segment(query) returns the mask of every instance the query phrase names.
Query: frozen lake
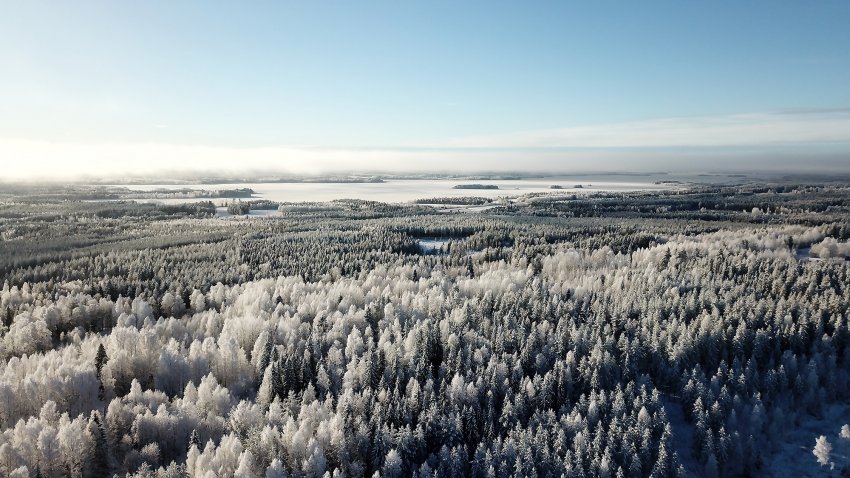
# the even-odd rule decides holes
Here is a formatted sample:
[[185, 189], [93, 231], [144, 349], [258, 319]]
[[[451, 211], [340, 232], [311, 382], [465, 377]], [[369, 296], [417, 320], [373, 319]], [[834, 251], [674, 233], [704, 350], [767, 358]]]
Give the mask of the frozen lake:
[[[549, 192], [560, 194], [590, 194], [595, 192], [659, 190], [678, 188], [683, 186], [678, 184], [655, 184], [658, 178], [604, 177], [583, 177], [556, 177], [541, 179], [503, 180], [422, 180], [418, 179], [404, 180], [387, 180], [381, 183], [249, 183], [227, 184], [175, 184], [117, 185], [135, 190], [144, 191], [159, 189], [174, 190], [183, 188], [212, 190], [223, 189], [252, 188], [255, 192], [254, 198], [280, 202], [328, 201], [340, 199], [357, 199], [395, 203], [438, 197], [468, 197], [472, 196], [489, 198], [510, 197], [531, 193]], [[454, 189], [455, 186], [466, 184], [496, 185], [499, 189]], [[158, 199], [153, 201], [168, 203], [194, 202], [208, 199]], [[217, 204], [225, 203], [227, 199], [212, 199]], [[550, 189], [555, 184], [563, 189]]]

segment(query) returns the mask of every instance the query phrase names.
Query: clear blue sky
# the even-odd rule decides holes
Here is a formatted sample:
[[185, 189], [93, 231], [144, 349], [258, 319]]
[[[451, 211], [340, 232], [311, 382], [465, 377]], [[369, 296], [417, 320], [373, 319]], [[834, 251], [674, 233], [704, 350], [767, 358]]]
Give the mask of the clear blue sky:
[[[691, 134], [694, 122], [735, 122], [742, 114], [777, 122], [775, 113], [796, 112], [795, 118], [815, 118], [814, 130], [827, 121], [833, 136], [801, 139], [800, 143], [819, 143], [815, 149], [844, 155], [850, 135], [850, 1], [584, 2], [388, 2], [10, 1], [2, 3], [0, 34], [0, 137], [14, 141], [128, 144], [191, 145], [218, 148], [300, 147], [350, 149], [385, 149], [469, 146], [534, 151], [533, 139], [510, 143], [516, 133], [558, 130], [544, 147], [609, 147], [595, 129], [590, 134], [596, 140], [575, 140], [575, 129], [635, 124], [658, 133], [658, 120], [687, 117]], [[757, 136], [726, 145], [694, 138], [694, 145], [776, 149], [769, 137]], [[668, 148], [661, 138], [648, 146]]]

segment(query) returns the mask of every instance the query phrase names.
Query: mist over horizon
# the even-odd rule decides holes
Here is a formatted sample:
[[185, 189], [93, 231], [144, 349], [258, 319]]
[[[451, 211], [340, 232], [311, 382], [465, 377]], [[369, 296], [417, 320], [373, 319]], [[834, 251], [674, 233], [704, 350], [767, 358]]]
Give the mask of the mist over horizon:
[[579, 172], [635, 172], [664, 171], [682, 173], [705, 172], [797, 172], [850, 173], [850, 108], [835, 108], [712, 116], [661, 118], [641, 121], [502, 133], [382, 146], [344, 146], [239, 144], [216, 141], [205, 144], [190, 142], [142, 142], [51, 139], [12, 139], [0, 137], [0, 152], [10, 160], [2, 173], [5, 180], [78, 180], [148, 176], [259, 177], [284, 174], [313, 175], [345, 172], [358, 174], [515, 172], [559, 174]]
[[139, 178], [267, 178], [277, 176], [427, 174], [452, 175], [475, 174], [542, 174], [546, 175], [630, 173], [635, 174], [658, 172], [678, 174], [711, 173], [745, 173], [778, 174], [793, 173], [850, 174], [850, 143], [838, 141], [713, 145], [593, 146], [443, 146], [376, 148], [274, 147], [232, 147], [146, 143], [108, 143], [98, 144], [0, 139], [0, 149], [8, 160], [0, 177], [4, 181], [70, 181]]
[[496, 169], [483, 167], [478, 169], [454, 168], [447, 167], [430, 169], [414, 168], [361, 169], [339, 168], [293, 170], [289, 168], [264, 167], [260, 168], [246, 168], [208, 167], [188, 168], [172, 167], [113, 170], [101, 168], [102, 173], [64, 171], [60, 168], [39, 166], [38, 171], [19, 175], [7, 173], [0, 176], [0, 183], [146, 184], [197, 184], [282, 182], [291, 181], [339, 181], [349, 179], [415, 180], [420, 179], [473, 179], [490, 180], [532, 178], [557, 178], [561, 179], [591, 177], [652, 178], [656, 180], [671, 179], [699, 182], [702, 178], [721, 177], [755, 179], [767, 181], [784, 180], [828, 180], [843, 181], [850, 177], [850, 170], [841, 157], [816, 163], [816, 170], [812, 170], [805, 162], [790, 159], [778, 167], [773, 162], [771, 166], [758, 167], [751, 162], [730, 160], [728, 164], [702, 168], [673, 167], [665, 168], [669, 163], [658, 162], [656, 168], [641, 168], [613, 167], [606, 169], [598, 167], [554, 169], [550, 167]]
[[758, 5], [728, 5], [716, 9], [683, 5], [662, 9], [631, 5], [612, 10], [601, 5], [547, 4], [536, 9], [515, 5], [455, 5], [445, 2], [399, 5], [380, 2], [372, 8], [333, 3], [326, 5], [277, 4], [253, 8], [155, 1], [131, 5], [84, 3], [28, 2], [12, 6], [0, 20], [0, 42], [15, 47], [0, 49], [0, 180], [71, 180], [173, 175], [247, 177], [268, 174], [399, 173], [426, 172], [474, 173], [479, 171], [541, 173], [640, 171], [698, 172], [747, 171], [850, 173], [850, 29], [845, 28], [850, 11], [846, 2], [829, 2], [813, 7], [788, 3], [774, 9], [769, 20]]

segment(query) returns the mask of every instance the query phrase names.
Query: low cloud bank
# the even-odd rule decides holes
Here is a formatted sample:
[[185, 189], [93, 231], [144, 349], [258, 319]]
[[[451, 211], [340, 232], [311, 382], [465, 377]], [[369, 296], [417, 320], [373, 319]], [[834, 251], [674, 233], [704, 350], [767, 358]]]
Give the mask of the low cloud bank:
[[538, 172], [565, 173], [619, 171], [637, 172], [658, 171], [682, 172], [711, 171], [850, 173], [850, 110], [837, 109], [692, 118], [671, 118], [647, 121], [464, 138], [407, 148], [334, 148], [285, 145], [270, 147], [235, 147], [156, 143], [77, 143], [0, 138], [0, 155], [3, 159], [2, 178], [9, 180], [32, 179], [48, 180], [133, 177], [154, 175], [255, 176], [261, 174], [313, 174], [337, 172]]

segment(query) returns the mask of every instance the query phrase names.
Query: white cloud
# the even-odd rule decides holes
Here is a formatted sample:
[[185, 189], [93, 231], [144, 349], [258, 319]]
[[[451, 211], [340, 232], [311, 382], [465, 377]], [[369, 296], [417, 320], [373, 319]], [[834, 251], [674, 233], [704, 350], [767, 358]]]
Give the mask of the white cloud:
[[[102, 177], [135, 176], [156, 173], [193, 173], [201, 175], [233, 175], [266, 172], [271, 173], [312, 174], [330, 171], [381, 170], [405, 171], [441, 168], [449, 170], [457, 168], [457, 163], [448, 159], [445, 154], [428, 151], [404, 151], [377, 149], [336, 149], [293, 146], [237, 148], [151, 143], [112, 143], [100, 144], [0, 139], [0, 155], [3, 165], [2, 177], [8, 179], [58, 179], [87, 176]], [[474, 159], [485, 157], [483, 153], [473, 153], [467, 158], [472, 169], [485, 163]]]
[[531, 131], [461, 138], [447, 142], [446, 146], [461, 147], [510, 148], [627, 148], [695, 146], [712, 147], [772, 145], [796, 143], [850, 142], [850, 110], [836, 109], [773, 113], [742, 114], [736, 115], [662, 119], [591, 126]]
[[57, 180], [84, 177], [117, 177], [172, 173], [205, 175], [249, 175], [262, 172], [270, 174], [306, 174], [348, 171], [430, 171], [453, 172], [491, 171], [552, 172], [670, 170], [675, 171], [742, 170], [771, 170], [850, 171], [850, 110], [834, 110], [669, 119], [464, 138], [418, 148], [396, 149], [391, 148], [355, 149], [290, 146], [236, 148], [155, 143], [88, 143], [54, 142], [0, 138], [0, 178]]

